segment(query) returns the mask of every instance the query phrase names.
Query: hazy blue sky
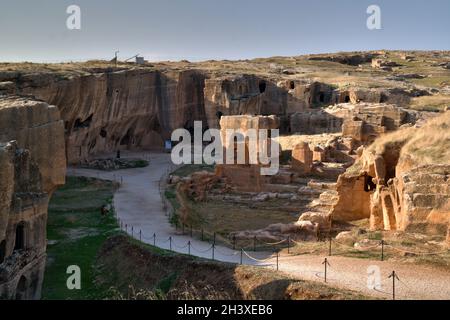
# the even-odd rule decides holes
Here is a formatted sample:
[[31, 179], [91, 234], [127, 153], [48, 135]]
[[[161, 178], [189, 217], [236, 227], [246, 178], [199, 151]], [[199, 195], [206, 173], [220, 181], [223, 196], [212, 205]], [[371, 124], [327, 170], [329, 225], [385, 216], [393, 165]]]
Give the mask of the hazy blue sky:
[[[120, 50], [119, 58], [125, 58], [138, 53], [151, 60], [184, 59], [194, 60], [213, 59], [233, 59], [326, 52], [380, 49], [425, 49], [450, 50], [450, 0], [247, 0], [129, 0], [125, 1], [107, 0], [0, 0], [0, 61], [54, 61], [83, 60], [95, 58], [112, 58], [116, 49]], [[72, 4], [80, 5], [82, 12], [82, 30], [71, 31], [66, 28], [66, 8]], [[382, 30], [369, 31], [366, 26], [366, 8], [373, 3], [382, 8]]]

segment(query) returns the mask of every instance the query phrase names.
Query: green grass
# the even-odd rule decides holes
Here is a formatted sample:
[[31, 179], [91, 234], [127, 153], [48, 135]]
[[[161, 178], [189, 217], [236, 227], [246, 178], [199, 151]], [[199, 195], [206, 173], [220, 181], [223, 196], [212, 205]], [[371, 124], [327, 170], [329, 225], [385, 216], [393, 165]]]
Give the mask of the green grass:
[[[107, 217], [102, 217], [100, 213], [100, 207], [111, 202], [115, 186], [110, 182], [92, 179], [68, 177], [66, 185], [55, 192], [49, 206], [48, 227], [48, 236], [49, 244], [47, 250], [47, 263], [42, 295], [43, 299], [49, 300], [78, 299], [101, 299], [106, 297], [109, 288], [103, 288], [96, 285], [96, 275], [95, 262], [98, 251], [107, 238], [119, 232], [117, 224], [112, 212]], [[69, 265], [78, 265], [81, 270], [81, 290], [68, 290], [66, 286], [67, 277], [66, 270]]]

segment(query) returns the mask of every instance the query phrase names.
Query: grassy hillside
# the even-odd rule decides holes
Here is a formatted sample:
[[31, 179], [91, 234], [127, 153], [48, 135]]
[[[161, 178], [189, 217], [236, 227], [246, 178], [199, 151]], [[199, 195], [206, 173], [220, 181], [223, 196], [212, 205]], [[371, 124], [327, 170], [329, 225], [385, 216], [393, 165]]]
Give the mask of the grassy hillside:
[[[50, 203], [48, 221], [48, 236], [47, 263], [42, 295], [43, 299], [98, 299], [105, 298], [107, 289], [97, 285], [95, 280], [96, 274], [95, 266], [96, 256], [100, 248], [108, 237], [119, 232], [115, 219], [112, 214], [102, 218], [100, 211], [101, 206], [111, 202], [115, 186], [109, 182], [93, 179], [69, 177], [66, 185], [55, 192]], [[78, 265], [81, 270], [81, 290], [68, 290], [66, 284], [68, 276], [66, 270], [69, 265]]]

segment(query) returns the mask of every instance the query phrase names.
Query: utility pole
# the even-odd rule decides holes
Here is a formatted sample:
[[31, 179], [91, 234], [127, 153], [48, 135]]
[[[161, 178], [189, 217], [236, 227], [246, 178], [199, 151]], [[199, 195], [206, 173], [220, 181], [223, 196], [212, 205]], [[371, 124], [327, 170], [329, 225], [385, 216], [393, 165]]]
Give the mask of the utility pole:
[[121, 51], [115, 51], [115, 55], [114, 62], [115, 60], [115, 65], [117, 68], [118, 60], [118, 53]]

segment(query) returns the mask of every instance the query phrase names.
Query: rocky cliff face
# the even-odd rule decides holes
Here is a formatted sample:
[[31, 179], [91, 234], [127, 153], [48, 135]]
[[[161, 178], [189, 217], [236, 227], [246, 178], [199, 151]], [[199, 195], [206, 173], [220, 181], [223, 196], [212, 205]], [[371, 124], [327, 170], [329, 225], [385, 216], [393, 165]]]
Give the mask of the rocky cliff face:
[[139, 70], [125, 70], [125, 71], [77, 76], [67, 79], [52, 77], [42, 80], [41, 76], [31, 77], [21, 84], [20, 93], [28, 94], [58, 107], [65, 124], [68, 162], [75, 163], [88, 158], [90, 155], [124, 149], [142, 149], [163, 146], [163, 140], [169, 138], [173, 128], [193, 128], [193, 120], [205, 121], [203, 94], [205, 76], [201, 73], [194, 70], [175, 73], [163, 73], [159, 71]]
[[43, 180], [43, 188], [45, 192], [52, 193], [57, 186], [64, 184], [65, 178], [66, 159], [64, 152], [65, 148], [64, 141], [64, 125], [60, 118], [59, 109], [44, 102], [36, 101], [24, 98], [17, 98], [13, 97], [0, 99], [0, 142], [7, 142], [15, 140], [20, 148], [28, 149], [32, 155], [34, 161], [38, 164]]
[[29, 299], [39, 299], [45, 265], [47, 211], [49, 199], [53, 191], [60, 185], [64, 184], [66, 163], [64, 150], [64, 132], [63, 123], [59, 118], [59, 113], [58, 109], [42, 102], [19, 98], [0, 98], [0, 297], [6, 298]]
[[394, 131], [406, 124], [414, 124], [416, 120], [415, 112], [401, 108], [395, 105], [380, 103], [361, 103], [355, 104], [347, 103], [339, 104], [323, 109], [307, 111], [293, 114], [290, 119], [291, 132], [305, 134], [340, 133], [344, 136], [353, 138], [361, 143], [365, 144], [373, 142], [375, 138], [383, 134]]
[[331, 213], [334, 219], [351, 221], [370, 217], [371, 229], [392, 230], [412, 230], [433, 233], [445, 234], [450, 223], [450, 167], [448, 160], [450, 113], [447, 113], [431, 121], [421, 128], [410, 128], [398, 131], [379, 139], [371, 146], [365, 150], [362, 156], [354, 166], [346, 173], [340, 177], [337, 186], [338, 200]]
[[218, 128], [221, 115], [275, 115], [280, 117], [280, 128], [282, 132], [290, 132], [289, 116], [318, 104], [332, 102], [333, 90], [330, 86], [320, 83], [304, 81], [285, 81], [277, 82], [252, 75], [246, 75], [214, 78], [205, 71], [191, 70], [182, 71], [164, 70], [130, 69], [120, 71], [110, 72], [104, 69], [102, 72], [62, 77], [52, 73], [42, 74], [13, 75], [0, 80], [11, 85], [4, 88], [7, 92], [28, 95], [58, 107], [65, 125], [67, 153], [68, 163], [76, 163], [98, 154], [126, 149], [139, 149], [162, 148], [164, 139], [169, 139], [173, 130], [180, 128], [192, 130], [194, 121], [202, 121], [204, 128]]
[[307, 115], [305, 111], [342, 102], [360, 103], [365, 102], [398, 101], [397, 96], [408, 99], [412, 93], [351, 88], [347, 89], [337, 89], [332, 85], [308, 79], [284, 79], [279, 76], [237, 75], [217, 75], [208, 70], [165, 68], [157, 69], [151, 68], [130, 68], [121, 70], [103, 69], [78, 70], [67, 74], [60, 74], [55, 72], [23, 73], [0, 73], [0, 92], [30, 96], [58, 107], [65, 126], [68, 163], [78, 163], [101, 154], [125, 149], [132, 150], [162, 148], [164, 140], [169, 139], [173, 130], [180, 128], [192, 130], [194, 121], [202, 121], [204, 128], [219, 128], [220, 116], [245, 115], [277, 115], [280, 119], [280, 133], [298, 132], [319, 133], [325, 131], [339, 132], [343, 121], [338, 117], [318, 111]]

